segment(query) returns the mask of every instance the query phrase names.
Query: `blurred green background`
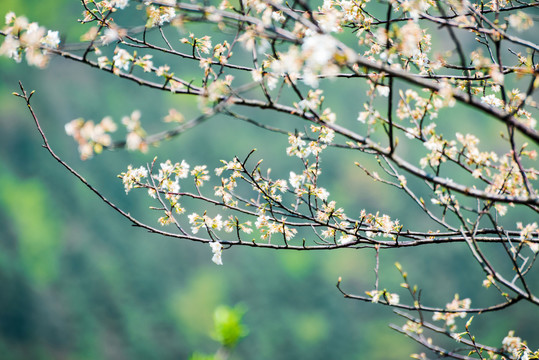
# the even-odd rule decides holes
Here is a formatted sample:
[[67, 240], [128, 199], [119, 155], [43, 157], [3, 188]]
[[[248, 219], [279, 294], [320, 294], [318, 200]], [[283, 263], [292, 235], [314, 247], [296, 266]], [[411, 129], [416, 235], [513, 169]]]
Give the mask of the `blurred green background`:
[[[132, 193], [126, 196], [116, 176], [130, 164], [137, 166], [150, 161], [155, 157], [217, 167], [220, 160], [245, 155], [255, 146], [265, 165], [285, 174], [299, 166], [285, 156], [286, 138], [264, 133], [245, 124], [217, 117], [143, 155], [124, 151], [109, 152], [82, 163], [73, 140], [64, 134], [64, 124], [78, 116], [98, 121], [109, 114], [117, 121], [137, 108], [142, 112], [143, 126], [150, 132], [168, 128], [160, 119], [173, 107], [190, 117], [198, 114], [196, 99], [145, 89], [110, 75], [56, 57], [45, 71], [0, 58], [0, 287], [0, 359], [188, 359], [193, 353], [212, 354], [220, 347], [212, 332], [215, 311], [220, 305], [239, 306], [247, 310], [242, 320], [249, 332], [232, 355], [231, 359], [376, 359], [407, 358], [410, 353], [420, 351], [416, 344], [388, 328], [390, 321], [401, 325], [403, 321], [384, 307], [343, 299], [334, 286], [340, 275], [346, 290], [360, 294], [374, 287], [374, 252], [370, 250], [323, 252], [284, 252], [247, 248], [232, 248], [223, 253], [224, 266], [213, 265], [209, 246], [151, 235], [132, 226], [73, 178], [41, 148], [41, 140], [23, 103], [12, 95], [20, 79], [28, 90], [36, 89], [33, 106], [55, 151], [112, 201], [151, 223], [156, 219], [149, 213], [147, 197]], [[482, 273], [477, 265], [469, 263], [468, 250], [463, 246], [455, 246], [382, 252], [380, 285], [396, 291], [401, 280], [393, 264], [398, 260], [410, 274], [410, 281], [424, 287], [423, 301], [441, 305], [450, 301], [457, 292], [477, 305], [500, 301], [494, 290], [481, 289]], [[407, 200], [400, 199], [398, 193], [370, 181], [353, 164], [359, 154], [340, 155], [328, 152], [325, 185], [350, 215], [361, 210], [387, 212], [405, 224], [417, 221], [418, 213]], [[11, 10], [50, 29], [59, 30], [67, 42], [76, 41], [84, 31], [75, 20], [81, 17], [81, 5], [78, 1], [1, 0], [0, 16]], [[526, 339], [537, 348], [537, 310], [525, 304], [502, 314], [482, 316], [473, 322], [479, 341], [498, 346], [510, 328]], [[356, 120], [358, 109], [350, 108], [365, 92], [348, 81], [345, 84], [327, 83], [327, 101], [340, 117]], [[484, 129], [484, 123], [467, 124], [470, 129], [494, 135], [499, 129]], [[291, 124], [302, 131], [304, 123]], [[469, 110], [463, 109], [461, 116], [469, 116]], [[408, 301], [401, 291], [401, 301]]]

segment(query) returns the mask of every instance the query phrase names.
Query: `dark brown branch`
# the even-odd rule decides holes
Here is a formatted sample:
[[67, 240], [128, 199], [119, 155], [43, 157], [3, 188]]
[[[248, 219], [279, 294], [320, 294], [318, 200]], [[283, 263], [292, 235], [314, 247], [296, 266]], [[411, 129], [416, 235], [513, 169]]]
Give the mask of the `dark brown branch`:
[[[391, 304], [386, 300], [380, 299], [377, 303], [397, 309], [412, 311], [438, 312], [443, 313], [482, 313], [498, 311], [509, 307], [524, 299], [521, 295], [514, 298], [510, 298], [505, 302], [486, 307], [478, 308], [463, 309], [449, 310], [444, 308], [432, 307], [421, 305], [416, 306], [401, 304]], [[373, 299], [367, 296], [355, 295], [345, 292], [341, 287], [341, 281], [340, 278], [336, 285], [341, 294], [346, 298], [372, 303]]]

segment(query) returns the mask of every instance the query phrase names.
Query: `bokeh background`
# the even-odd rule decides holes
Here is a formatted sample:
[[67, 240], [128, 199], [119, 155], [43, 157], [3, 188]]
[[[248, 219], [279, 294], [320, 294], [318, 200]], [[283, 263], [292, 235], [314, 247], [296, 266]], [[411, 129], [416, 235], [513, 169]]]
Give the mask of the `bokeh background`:
[[[209, 246], [156, 236], [135, 228], [98, 199], [47, 154], [23, 102], [11, 95], [21, 81], [28, 90], [36, 89], [32, 103], [55, 151], [111, 200], [150, 223], [155, 221], [146, 196], [124, 193], [121, 182], [115, 177], [130, 164], [141, 166], [155, 157], [217, 167], [220, 160], [245, 155], [254, 147], [260, 150], [255, 154], [278, 174], [298, 169], [298, 164], [285, 157], [286, 138], [266, 133], [237, 121], [217, 117], [145, 154], [122, 151], [109, 152], [84, 162], [80, 160], [73, 140], [64, 134], [64, 124], [78, 117], [99, 121], [109, 114], [117, 121], [137, 108], [148, 133], [168, 128], [161, 120], [172, 107], [189, 117], [198, 115], [196, 99], [145, 89], [109, 74], [55, 57], [45, 72], [0, 57], [0, 359], [188, 359], [194, 352], [213, 354], [220, 345], [211, 337], [214, 310], [221, 305], [246, 307], [244, 321], [249, 333], [232, 355], [231, 359], [383, 359], [404, 358], [420, 349], [412, 341], [388, 328], [390, 322], [404, 322], [386, 308], [344, 299], [334, 286], [341, 275], [345, 290], [361, 294], [374, 287], [374, 252], [368, 249], [327, 252], [285, 252], [237, 247], [223, 252], [224, 267], [212, 264]], [[481, 288], [482, 274], [477, 264], [471, 263], [465, 245], [381, 252], [381, 286], [397, 291], [400, 279], [393, 263], [399, 260], [410, 274], [410, 281], [425, 289], [422, 296], [425, 303], [446, 304], [456, 292], [478, 305], [500, 300], [495, 291]], [[403, 223], [417, 223], [419, 212], [396, 192], [372, 182], [352, 164], [361, 155], [328, 153], [324, 180], [333, 197], [351, 214], [364, 208], [389, 214]], [[1, 0], [0, 16], [11, 10], [50, 29], [61, 31], [64, 42], [75, 42], [84, 31], [76, 20], [82, 17], [80, 2], [69, 0]], [[528, 339], [530, 347], [539, 347], [538, 310], [526, 304], [499, 314], [481, 316], [473, 322], [480, 341], [498, 347], [510, 328]], [[352, 107], [364, 94], [364, 88], [351, 82], [325, 84], [328, 104], [343, 118], [356, 119], [358, 110]], [[492, 123], [462, 107], [442, 114], [454, 129], [454, 120], [474, 117], [478, 121], [462, 123], [469, 131], [495, 136], [500, 128], [484, 126]], [[300, 130], [305, 124], [292, 124]], [[401, 291], [401, 301], [408, 300]]]

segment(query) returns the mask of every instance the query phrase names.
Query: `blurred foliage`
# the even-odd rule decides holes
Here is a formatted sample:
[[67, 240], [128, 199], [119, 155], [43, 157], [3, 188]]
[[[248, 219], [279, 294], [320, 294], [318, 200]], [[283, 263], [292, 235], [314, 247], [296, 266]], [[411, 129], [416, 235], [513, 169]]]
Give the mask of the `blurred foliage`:
[[215, 360], [215, 356], [213, 355], [204, 355], [199, 353], [195, 353], [188, 359], [191, 360]]
[[18, 239], [17, 246], [21, 264], [26, 271], [30, 282], [41, 287], [49, 284], [58, 276], [58, 257], [61, 250], [60, 221], [54, 209], [54, 203], [43, 185], [34, 179], [22, 181], [5, 170], [0, 175], [0, 208], [4, 210], [9, 219], [6, 225], [6, 231], [17, 234]]
[[240, 304], [232, 308], [227, 306], [221, 305], [216, 308], [213, 315], [214, 328], [210, 336], [215, 340], [219, 342], [221, 346], [214, 355], [205, 355], [198, 352], [193, 353], [189, 359], [190, 360], [224, 360], [228, 358], [240, 340], [248, 335], [248, 331], [246, 327], [242, 322], [242, 319], [246, 311], [246, 307]]
[[246, 307], [239, 305], [233, 308], [221, 306], [216, 309], [214, 313], [214, 330], [212, 336], [215, 340], [219, 341], [223, 346], [229, 349], [233, 349], [243, 337], [247, 336], [248, 332], [247, 328], [242, 323], [242, 319], [246, 311]]
[[[153, 236], [132, 227], [69, 175], [40, 148], [40, 139], [23, 104], [11, 95], [20, 79], [28, 89], [37, 89], [33, 103], [52, 145], [59, 154], [111, 200], [149, 223], [156, 223], [148, 208], [148, 199], [131, 194], [126, 197], [116, 175], [127, 167], [151, 161], [153, 156], [215, 167], [220, 159], [246, 155], [253, 147], [260, 149], [255, 155], [276, 173], [288, 174], [296, 159], [284, 158], [285, 138], [218, 117], [143, 155], [116, 150], [81, 163], [72, 140], [64, 135], [64, 124], [77, 117], [99, 120], [110, 114], [116, 120], [138, 108], [148, 132], [165, 128], [160, 120], [172, 108], [178, 109], [188, 117], [197, 115], [196, 100], [136, 87], [107, 74], [56, 58], [45, 72], [0, 57], [0, 220], [0, 356], [1, 360], [50, 359], [214, 359], [215, 346], [210, 336], [213, 326], [216, 338], [227, 346], [236, 343], [249, 330], [249, 336], [238, 344], [230, 359], [393, 359], [392, 348], [402, 354], [417, 352], [416, 344], [386, 327], [389, 322], [401, 322], [387, 309], [342, 298], [334, 286], [340, 275], [347, 291], [361, 293], [374, 287], [374, 251], [367, 250], [306, 253], [262, 251], [249, 248], [232, 248], [223, 253], [224, 267], [213, 265], [209, 246]], [[457, 292], [479, 303], [491, 301], [496, 291], [479, 290], [483, 275], [479, 267], [462, 261], [468, 250], [464, 247], [435, 247], [384, 252], [380, 258], [382, 288], [398, 287], [401, 280], [393, 265], [397, 259], [409, 274], [410, 282], [425, 289], [421, 298], [425, 304], [449, 302]], [[353, 211], [389, 211], [403, 223], [417, 221], [417, 210], [393, 190], [373, 182], [351, 164], [362, 155], [329, 151], [323, 161], [327, 186], [340, 205]], [[69, 36], [75, 42], [83, 31], [76, 21], [82, 11], [79, 1], [1, 0], [0, 12], [3, 16], [9, 9]], [[539, 315], [526, 307], [474, 319], [474, 327], [492, 344], [499, 345], [508, 328], [517, 327], [532, 334], [537, 328]], [[338, 120], [350, 123], [358, 117], [346, 104], [355, 103], [365, 90], [349, 85], [327, 84], [327, 94], [338, 92], [339, 96], [327, 96], [328, 106], [342, 110]], [[459, 107], [441, 115], [448, 121], [469, 116], [469, 110]], [[247, 314], [240, 308], [217, 308], [219, 304], [241, 303], [250, 309]], [[483, 134], [494, 135], [497, 129], [482, 127]], [[539, 347], [539, 339], [528, 339], [530, 347]], [[231, 141], [241, 131], [242, 141]], [[285, 117], [273, 121], [288, 121]]]

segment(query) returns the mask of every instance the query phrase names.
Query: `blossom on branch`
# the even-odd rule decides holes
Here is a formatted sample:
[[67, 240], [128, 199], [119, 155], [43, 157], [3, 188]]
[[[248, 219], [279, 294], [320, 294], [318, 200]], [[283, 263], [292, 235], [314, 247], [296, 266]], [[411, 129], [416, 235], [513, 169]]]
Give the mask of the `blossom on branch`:
[[215, 241], [208, 244], [210, 245], [213, 255], [212, 260], [215, 264], [219, 265], [223, 265], [222, 260], [222, 246], [219, 242]]
[[[453, 358], [536, 358], [521, 338], [510, 332], [497, 347], [479, 343], [468, 320], [464, 332], [456, 333], [458, 318], [498, 311], [524, 303], [539, 306], [531, 281], [539, 250], [537, 154], [539, 139], [537, 130], [538, 46], [530, 30], [536, 3], [506, 0], [479, 2], [448, 0], [391, 0], [385, 3], [368, 0], [325, 0], [318, 3], [253, 0], [215, 2], [138, 1], [135, 6], [128, 0], [82, 1], [84, 33], [79, 44], [60, 47], [60, 34], [11, 12], [5, 16], [0, 55], [43, 68], [53, 55], [109, 73], [146, 88], [166, 92], [168, 97], [195, 97], [199, 109], [173, 110], [153, 109], [157, 122], [144, 125], [140, 110], [131, 110], [121, 120], [126, 132], [113, 140], [118, 125], [107, 115], [99, 122], [77, 118], [64, 125], [66, 133], [75, 139], [82, 160], [112, 149], [145, 151], [214, 117], [222, 147], [233, 142], [238, 156], [224, 160], [213, 159], [193, 167], [185, 160], [154, 160], [139, 167], [130, 165], [119, 176], [126, 194], [138, 187], [157, 215], [147, 224], [110, 202], [52, 151], [25, 89], [13, 94], [25, 100], [50, 155], [134, 225], [160, 235], [211, 245], [212, 261], [222, 266], [222, 248], [243, 246], [300, 251], [354, 251], [374, 254], [372, 290], [355, 295], [338, 288], [346, 298], [393, 307], [404, 320], [402, 326], [391, 325], [434, 353]], [[407, 297], [383, 289], [378, 283], [386, 281], [383, 252], [392, 248], [405, 261], [417, 261], [415, 250], [426, 245], [451, 248], [457, 244], [468, 247], [469, 261], [477, 263], [485, 274], [473, 283], [498, 294], [492, 305], [486, 296], [477, 309], [471, 309], [471, 300], [456, 297], [444, 307], [428, 303], [435, 299], [408, 281], [408, 274], [397, 265]], [[252, 147], [241, 150], [243, 139], [287, 153], [283, 158], [258, 158]], [[235, 124], [250, 124], [270, 135], [251, 136]], [[366, 184], [369, 180], [394, 191], [386, 193]], [[455, 348], [435, 344], [436, 337], [446, 337], [445, 345], [456, 341]], [[204, 153], [205, 141], [213, 141], [208, 131], [196, 152]], [[362, 178], [354, 172], [353, 163], [368, 176]], [[444, 321], [443, 329], [429, 322], [430, 312], [433, 321]], [[433, 270], [447, 272], [432, 258]], [[412, 354], [412, 358], [427, 359], [428, 353]], [[143, 128], [167, 127], [150, 134]], [[365, 273], [357, 276], [363, 286]]]

